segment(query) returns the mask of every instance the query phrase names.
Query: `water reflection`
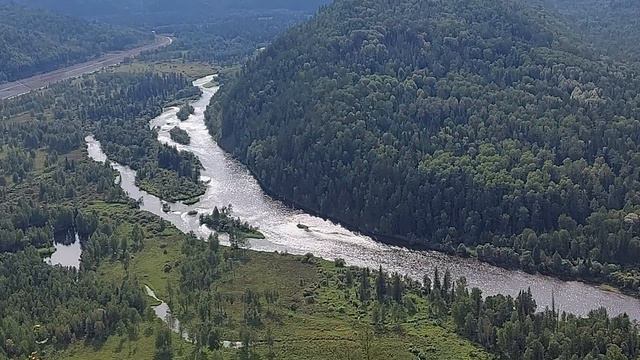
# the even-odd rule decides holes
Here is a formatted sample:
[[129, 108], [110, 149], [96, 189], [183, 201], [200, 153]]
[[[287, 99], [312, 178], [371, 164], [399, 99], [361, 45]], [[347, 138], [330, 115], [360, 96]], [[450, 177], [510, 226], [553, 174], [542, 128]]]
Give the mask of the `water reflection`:
[[54, 239], [55, 252], [50, 257], [46, 259], [46, 262], [51, 265], [57, 265], [79, 269], [80, 265], [80, 259], [82, 251], [82, 245], [78, 233], [70, 232], [62, 235], [57, 235]]

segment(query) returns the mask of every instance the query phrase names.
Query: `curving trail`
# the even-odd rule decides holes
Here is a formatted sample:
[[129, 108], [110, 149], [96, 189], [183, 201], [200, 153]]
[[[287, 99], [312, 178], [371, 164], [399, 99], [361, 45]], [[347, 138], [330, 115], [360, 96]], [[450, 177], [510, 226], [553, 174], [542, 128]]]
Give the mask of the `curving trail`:
[[153, 50], [170, 45], [173, 41], [170, 37], [164, 36], [156, 36], [153, 43], [127, 50], [106, 53], [95, 59], [86, 62], [73, 65], [42, 74], [37, 75], [12, 82], [0, 85], [0, 100], [3, 100], [19, 96], [34, 90], [42, 88], [57, 82], [77, 77], [100, 70], [107, 67], [119, 64], [126, 58], [134, 57], [145, 51]]

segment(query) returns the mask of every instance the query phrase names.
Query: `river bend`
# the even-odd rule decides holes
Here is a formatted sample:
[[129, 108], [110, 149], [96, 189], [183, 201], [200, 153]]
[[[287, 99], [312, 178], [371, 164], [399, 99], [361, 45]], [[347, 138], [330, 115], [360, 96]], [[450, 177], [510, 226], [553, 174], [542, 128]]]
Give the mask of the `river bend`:
[[[210, 76], [195, 81], [194, 85], [202, 88], [202, 98], [191, 103], [196, 112], [185, 121], [179, 121], [176, 116], [178, 108], [168, 108], [159, 116], [151, 121], [150, 126], [159, 128], [159, 141], [193, 153], [199, 158], [203, 165], [202, 180], [209, 181], [206, 193], [198, 203], [189, 206], [179, 203], [171, 205], [172, 210], [168, 213], [162, 212], [162, 201], [135, 186], [135, 171], [127, 167], [111, 162], [112, 166], [120, 172], [122, 188], [134, 199], [143, 198], [142, 209], [153, 213], [171, 222], [184, 232], [192, 231], [205, 238], [211, 232], [205, 227], [199, 225], [198, 216], [191, 216], [187, 213], [193, 209], [201, 213], [210, 212], [216, 206], [233, 205], [233, 214], [260, 228], [267, 239], [251, 241], [251, 249], [259, 251], [277, 251], [298, 254], [312, 253], [316, 256], [331, 260], [342, 257], [349, 265], [369, 267], [375, 269], [381, 266], [389, 271], [404, 274], [419, 280], [426, 274], [432, 275], [435, 267], [450, 270], [454, 278], [465, 276], [469, 286], [480, 288], [485, 295], [502, 294], [515, 296], [520, 290], [530, 288], [540, 310], [551, 305], [552, 293], [555, 298], [556, 305], [560, 310], [582, 315], [595, 308], [604, 307], [613, 315], [627, 312], [633, 319], [640, 320], [640, 300], [577, 281], [563, 281], [550, 277], [503, 269], [472, 259], [464, 259], [432, 251], [417, 251], [380, 243], [367, 236], [349, 230], [340, 225], [289, 207], [265, 194], [254, 177], [244, 165], [234, 159], [217, 145], [208, 132], [204, 122], [204, 111], [219, 87], [205, 87], [214, 77]], [[176, 125], [188, 132], [191, 138], [190, 146], [177, 144], [170, 139], [169, 132]], [[107, 160], [98, 141], [88, 135], [87, 140], [89, 156], [95, 160], [103, 162]], [[308, 225], [308, 230], [298, 228], [298, 224]]]

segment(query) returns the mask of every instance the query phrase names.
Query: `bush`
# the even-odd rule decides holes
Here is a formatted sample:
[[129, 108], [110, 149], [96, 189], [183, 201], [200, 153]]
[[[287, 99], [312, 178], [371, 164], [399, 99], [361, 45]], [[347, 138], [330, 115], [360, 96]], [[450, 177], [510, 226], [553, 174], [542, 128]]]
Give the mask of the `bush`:
[[314, 257], [315, 256], [311, 253], [306, 253], [303, 257], [301, 261], [304, 263], [311, 263]]

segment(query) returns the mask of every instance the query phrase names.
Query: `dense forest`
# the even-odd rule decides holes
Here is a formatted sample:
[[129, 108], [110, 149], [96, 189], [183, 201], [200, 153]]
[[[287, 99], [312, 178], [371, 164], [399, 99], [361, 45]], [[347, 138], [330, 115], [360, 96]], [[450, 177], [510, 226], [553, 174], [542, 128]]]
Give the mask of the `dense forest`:
[[78, 19], [12, 5], [0, 5], [0, 17], [2, 21], [0, 25], [0, 83], [15, 80], [83, 61], [109, 51], [124, 49], [152, 39], [152, 34], [124, 28], [89, 22]]
[[633, 292], [640, 287], [640, 277], [634, 270], [640, 258], [639, 99], [635, 93], [640, 84], [637, 74], [628, 66], [600, 60], [568, 30], [550, 13], [513, 1], [437, 1], [429, 2], [366, 0], [362, 1], [338, 0], [309, 22], [293, 28], [246, 65], [236, 80], [227, 83], [214, 99], [207, 113], [207, 123], [221, 145], [247, 164], [269, 192], [302, 207], [386, 239], [471, 255], [498, 265], [564, 276], [612, 282]]
[[303, 1], [293, 0], [220, 0], [213, 1], [199, 0], [186, 0], [178, 3], [172, 0], [78, 0], [65, 1], [49, 0], [0, 0], [0, 4], [5, 3], [16, 3], [31, 7], [41, 8], [73, 16], [110, 23], [150, 27], [171, 24], [184, 23], [207, 22], [213, 19], [225, 18], [231, 15], [252, 13], [259, 14], [273, 14], [281, 12], [294, 13], [298, 12], [311, 13], [320, 6], [329, 2], [328, 0], [307, 0]]
[[219, 19], [213, 18], [204, 23], [174, 24], [156, 27], [158, 32], [174, 34], [176, 38], [172, 46], [146, 55], [142, 58], [155, 60], [180, 59], [191, 61], [200, 61], [213, 62], [217, 64], [236, 64], [241, 62], [248, 56], [252, 55], [258, 49], [265, 46], [277, 36], [291, 26], [304, 20], [309, 16], [306, 12], [281, 11], [266, 15], [252, 12], [230, 15]]
[[585, 41], [594, 45], [603, 55], [620, 59], [637, 60], [640, 55], [640, 46], [638, 46], [640, 39], [640, 3], [631, 0], [537, 0], [544, 6], [557, 12], [564, 16], [566, 24], [571, 27]]
[[54, 347], [62, 348], [77, 340], [99, 341], [105, 339], [117, 329], [135, 334], [137, 327], [147, 308], [146, 298], [139, 283], [134, 279], [116, 283], [97, 278], [93, 272], [78, 272], [71, 269], [51, 266], [43, 262], [34, 249], [14, 254], [0, 254], [0, 340], [0, 358], [23, 359], [41, 349]]

